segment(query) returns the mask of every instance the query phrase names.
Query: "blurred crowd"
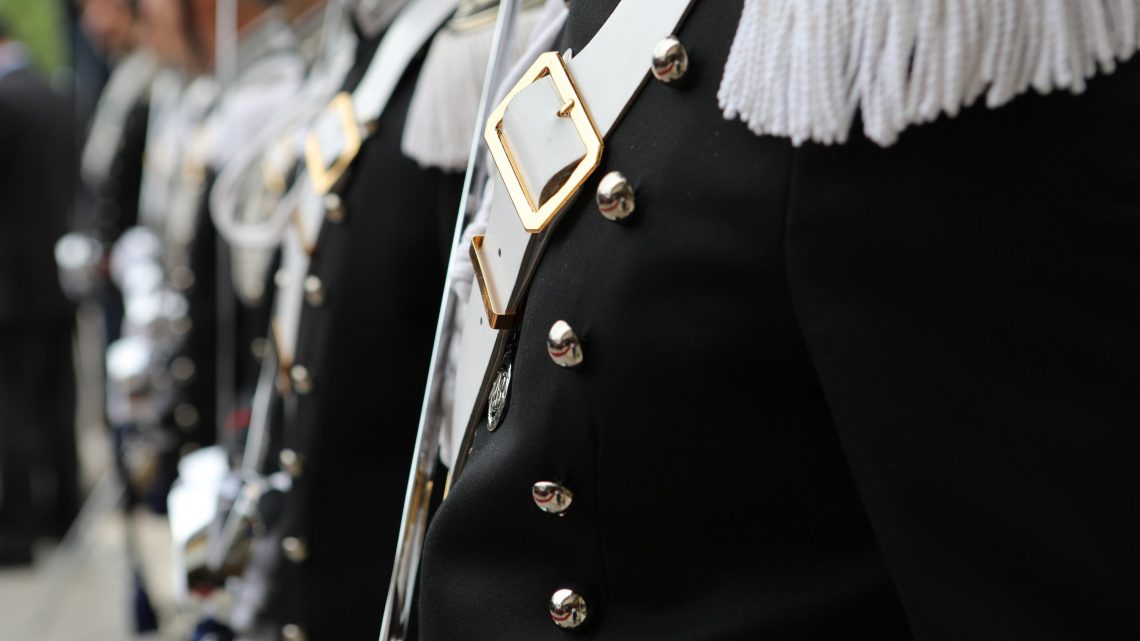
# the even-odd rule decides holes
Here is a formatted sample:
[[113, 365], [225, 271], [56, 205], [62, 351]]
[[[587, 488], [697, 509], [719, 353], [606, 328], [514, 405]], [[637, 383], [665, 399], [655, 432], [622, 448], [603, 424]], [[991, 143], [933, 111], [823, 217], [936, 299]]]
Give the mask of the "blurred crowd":
[[[154, 576], [138, 546], [131, 514], [151, 513], [169, 521], [172, 551], [174, 609], [195, 624], [173, 634], [198, 639], [303, 639], [314, 632], [375, 634], [400, 510], [438, 304], [495, 18], [496, 2], [361, 0], [76, 0], [59, 5], [60, 29], [71, 34], [70, 64], [49, 73], [4, 21], [0, 27], [0, 564], [28, 565], [44, 542], [67, 534], [90, 487], [81, 483], [76, 442], [76, 391], [96, 398], [121, 499], [128, 573], [134, 580], [132, 625], [139, 634], [168, 628], [169, 604], [151, 604]], [[370, 278], [396, 259], [405, 271], [397, 300], [377, 301]], [[353, 420], [379, 407], [409, 430], [383, 439]], [[99, 366], [76, 370], [78, 336], [96, 337]], [[345, 218], [347, 212], [374, 206], [386, 189], [392, 219]], [[325, 531], [323, 561], [307, 563], [309, 532]], [[388, 29], [416, 34], [388, 47], [378, 46]], [[535, 16], [528, 2], [516, 39], [520, 47]], [[376, 517], [359, 521], [351, 511], [363, 502], [377, 506]], [[393, 26], [405, 4], [422, 4], [399, 27]], [[369, 362], [380, 357], [396, 371], [381, 375]], [[405, 340], [390, 345], [382, 337], [399, 326]], [[318, 396], [309, 367], [326, 372]], [[326, 287], [336, 274], [339, 298], [329, 302]], [[373, 251], [380, 237], [397, 243], [385, 252]], [[346, 496], [342, 483], [355, 482], [363, 492]], [[375, 136], [382, 116], [397, 124]], [[346, 103], [359, 121], [351, 127], [344, 119]]]

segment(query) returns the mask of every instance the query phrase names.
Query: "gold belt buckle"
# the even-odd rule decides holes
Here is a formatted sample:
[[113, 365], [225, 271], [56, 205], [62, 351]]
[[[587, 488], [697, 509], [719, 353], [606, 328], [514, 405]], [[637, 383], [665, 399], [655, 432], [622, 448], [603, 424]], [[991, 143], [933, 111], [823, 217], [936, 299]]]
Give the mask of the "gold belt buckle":
[[315, 190], [320, 194], [328, 193], [348, 169], [363, 144], [362, 129], [356, 120], [351, 95], [346, 92], [341, 92], [330, 102], [325, 112], [334, 114], [339, 120], [344, 141], [344, 145], [339, 155], [330, 165], [326, 165], [317, 131], [310, 131], [306, 139], [305, 151], [308, 174]]
[[[543, 231], [568, 203], [600, 163], [603, 146], [603, 141], [584, 102], [578, 92], [561, 55], [557, 52], [548, 52], [541, 55], [489, 117], [484, 136], [491, 154], [525, 229], [532, 234]], [[515, 96], [528, 86], [548, 76], [552, 79], [562, 104], [558, 117], [569, 117], [585, 147], [585, 154], [563, 184], [544, 202], [538, 203], [525, 188], [516, 158], [503, 137], [503, 125], [506, 109]]]
[[[546, 52], [539, 57], [491, 114], [484, 132], [484, 137], [492, 157], [525, 230], [532, 234], [542, 232], [563, 210], [600, 163], [604, 143], [585, 103], [578, 92], [563, 58], [558, 52]], [[557, 116], [569, 117], [585, 148], [585, 154], [566, 179], [545, 201], [537, 202], [524, 185], [517, 159], [503, 136], [503, 126], [506, 109], [511, 102], [523, 89], [547, 76], [551, 78], [562, 104]], [[474, 269], [489, 323], [493, 329], [505, 329], [513, 326], [514, 310], [495, 310], [488, 290], [482, 256], [483, 236], [473, 238], [470, 250]]]

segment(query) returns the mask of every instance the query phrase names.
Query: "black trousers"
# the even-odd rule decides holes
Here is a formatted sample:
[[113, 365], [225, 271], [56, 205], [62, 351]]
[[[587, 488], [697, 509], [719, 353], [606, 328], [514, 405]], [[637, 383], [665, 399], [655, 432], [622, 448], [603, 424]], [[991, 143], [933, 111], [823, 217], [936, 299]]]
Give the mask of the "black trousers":
[[62, 536], [78, 509], [78, 468], [74, 424], [75, 400], [75, 377], [72, 359], [72, 323], [68, 320], [31, 326], [9, 327], [0, 332], [0, 559], [18, 560], [27, 554], [37, 533]]

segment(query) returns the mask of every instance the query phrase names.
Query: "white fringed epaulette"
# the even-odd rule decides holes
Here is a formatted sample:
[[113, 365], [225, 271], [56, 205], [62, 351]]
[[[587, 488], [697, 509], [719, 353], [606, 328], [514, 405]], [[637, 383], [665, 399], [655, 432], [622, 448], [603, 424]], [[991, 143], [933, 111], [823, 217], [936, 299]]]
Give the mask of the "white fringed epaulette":
[[[434, 167], [449, 171], [464, 171], [475, 129], [475, 119], [492, 44], [494, 23], [489, 23], [478, 28], [455, 30], [447, 26], [436, 35], [425, 57], [409, 109], [402, 138], [402, 152], [423, 167]], [[520, 12], [514, 35], [515, 40], [511, 53], [512, 60], [517, 58], [526, 46], [529, 37], [542, 12], [534, 10]]]
[[1042, 94], [1062, 89], [1080, 94], [1093, 74], [1113, 72], [1116, 62], [1126, 60], [1136, 51], [1140, 25], [1140, 0], [746, 0], [717, 97], [726, 118], [741, 118], [755, 133], [788, 137], [797, 145], [809, 140], [826, 144], [845, 142], [857, 112], [867, 137], [881, 146], [891, 145], [908, 126], [932, 121], [943, 113], [952, 116], [984, 95], [987, 107], [998, 107], [1032, 88]]

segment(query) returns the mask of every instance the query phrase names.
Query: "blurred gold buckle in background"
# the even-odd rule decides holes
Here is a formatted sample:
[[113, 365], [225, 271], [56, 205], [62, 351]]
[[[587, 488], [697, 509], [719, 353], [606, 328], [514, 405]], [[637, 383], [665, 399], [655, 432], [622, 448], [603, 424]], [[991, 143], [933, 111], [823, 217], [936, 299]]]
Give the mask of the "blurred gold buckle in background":
[[[307, 135], [305, 153], [307, 170], [314, 189], [320, 194], [328, 193], [337, 183], [349, 167], [363, 144], [362, 130], [356, 119], [351, 94], [343, 91], [332, 100], [320, 118], [335, 117], [339, 120], [343, 145], [336, 159], [330, 164], [326, 163], [318, 130], [315, 128]], [[317, 127], [322, 122], [318, 120]]]

